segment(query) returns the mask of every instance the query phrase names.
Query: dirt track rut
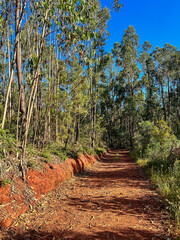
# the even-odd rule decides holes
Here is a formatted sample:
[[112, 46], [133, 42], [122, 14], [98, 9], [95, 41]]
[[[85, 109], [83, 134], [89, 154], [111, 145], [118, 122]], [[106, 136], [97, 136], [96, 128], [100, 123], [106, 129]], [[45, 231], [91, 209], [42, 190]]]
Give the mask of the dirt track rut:
[[71, 239], [75, 240], [82, 239], [86, 240], [93, 239], [111, 240], [128, 239], [137, 240], [169, 239], [168, 226], [168, 217], [163, 208], [160, 196], [153, 188], [142, 172], [130, 158], [128, 151], [116, 150], [108, 153], [99, 161], [84, 173], [60, 185], [57, 189], [41, 199], [37, 206], [19, 218], [11, 227], [3, 239], [25, 240], [46, 240]]

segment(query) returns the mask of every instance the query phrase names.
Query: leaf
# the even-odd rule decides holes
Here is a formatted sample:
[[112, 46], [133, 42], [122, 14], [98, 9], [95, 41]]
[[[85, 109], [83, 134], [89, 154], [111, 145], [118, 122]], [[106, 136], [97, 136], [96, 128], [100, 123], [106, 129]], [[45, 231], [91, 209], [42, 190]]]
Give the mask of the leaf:
[[58, 39], [61, 39], [62, 37], [60, 33], [58, 33], [57, 36]]
[[87, 38], [88, 36], [88, 42], [91, 38], [91, 35], [88, 31]]
[[83, 35], [83, 41], [87, 40], [86, 39], [86, 35], [84, 33]]
[[58, 21], [56, 21], [56, 25], [59, 26], [60, 24], [60, 22]]
[[96, 39], [99, 38], [99, 33], [96, 33], [95, 36]]
[[45, 9], [48, 9], [49, 5], [48, 3], [44, 3], [46, 4], [44, 5]]
[[91, 58], [89, 61], [90, 67], [93, 63], [93, 60]]
[[55, 11], [54, 9], [55, 8], [51, 8], [51, 12], [53, 16]]

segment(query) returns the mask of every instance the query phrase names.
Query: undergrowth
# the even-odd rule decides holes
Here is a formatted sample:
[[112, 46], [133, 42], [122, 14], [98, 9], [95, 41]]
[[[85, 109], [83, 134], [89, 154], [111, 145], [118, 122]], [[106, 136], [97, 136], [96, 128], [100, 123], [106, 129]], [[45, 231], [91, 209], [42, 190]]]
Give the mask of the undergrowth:
[[149, 122], [144, 122], [139, 124], [139, 128], [134, 138], [135, 142], [135, 147], [131, 154], [132, 158], [137, 162], [140, 167], [142, 167], [151, 179], [152, 181], [158, 188], [165, 200], [167, 208], [180, 226], [180, 161], [179, 157], [173, 153], [173, 149], [179, 145], [179, 142], [172, 133], [171, 129], [167, 125], [164, 121], [160, 121], [155, 125]]
[[104, 152], [107, 150], [103, 147], [95, 147], [94, 149], [90, 147], [86, 146], [79, 145], [69, 146], [66, 149], [57, 143], [51, 143], [53, 144], [49, 145], [40, 152], [39, 155], [45, 159], [45, 161], [49, 162], [51, 161], [53, 156], [55, 156], [59, 158], [60, 162], [66, 161], [65, 160], [68, 158], [78, 159], [80, 153], [86, 153], [90, 155], [94, 155], [96, 154], [99, 156]]
[[4, 178], [0, 183], [0, 185], [5, 186], [9, 184], [12, 184], [12, 181], [8, 178]]
[[138, 165], [142, 167], [150, 177], [152, 182], [157, 186], [161, 194], [164, 198], [167, 206], [167, 208], [171, 214], [176, 220], [179, 226], [180, 224], [180, 161], [176, 159], [174, 163], [173, 163], [168, 159], [161, 161], [157, 161], [149, 159], [138, 159], [137, 161]]
[[[60, 142], [53, 142], [45, 146], [44, 148], [40, 149], [35, 146], [28, 144], [26, 149], [25, 164], [26, 169], [30, 168], [40, 170], [44, 167], [43, 162], [48, 163], [60, 163], [64, 161], [68, 158], [78, 159], [80, 153], [85, 153], [91, 155], [95, 155], [95, 154], [99, 155], [105, 151], [105, 148], [101, 147], [96, 147], [93, 149], [86, 144], [82, 145], [81, 144], [71, 145], [69, 144], [65, 149], [63, 144]], [[17, 143], [14, 137], [10, 133], [5, 130], [0, 129], [0, 177], [1, 187], [11, 183], [17, 176], [21, 177], [20, 165], [21, 153], [22, 150], [19, 143]]]

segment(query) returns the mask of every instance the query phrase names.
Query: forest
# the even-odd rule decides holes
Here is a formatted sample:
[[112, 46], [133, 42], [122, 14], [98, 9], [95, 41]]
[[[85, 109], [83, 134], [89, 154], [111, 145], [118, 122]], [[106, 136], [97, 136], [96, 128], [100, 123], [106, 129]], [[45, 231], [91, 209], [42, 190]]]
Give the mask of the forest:
[[[99, 0], [8, 0], [0, 0], [0, 119], [1, 123], [0, 134], [0, 177], [4, 185], [11, 183], [8, 172], [11, 165], [16, 166], [15, 172], [25, 180], [26, 169], [36, 167], [36, 156], [42, 157], [47, 163], [57, 158], [63, 161], [68, 157], [77, 157], [78, 153], [86, 152], [90, 154], [101, 153], [109, 149], [129, 149], [132, 156], [140, 166], [144, 168], [161, 191], [162, 195], [167, 199], [169, 210], [180, 224], [180, 168], [178, 152], [180, 133], [180, 52], [177, 47], [165, 42], [164, 47], [152, 46], [148, 39], [141, 46], [138, 34], [133, 26], [128, 26], [119, 42], [115, 42], [111, 52], [105, 52], [105, 46], [110, 34], [107, 29], [107, 25], [113, 11], [119, 12], [123, 5], [117, 0], [112, 1], [111, 10], [106, 7], [102, 8]], [[12, 165], [11, 156], [16, 159]]]

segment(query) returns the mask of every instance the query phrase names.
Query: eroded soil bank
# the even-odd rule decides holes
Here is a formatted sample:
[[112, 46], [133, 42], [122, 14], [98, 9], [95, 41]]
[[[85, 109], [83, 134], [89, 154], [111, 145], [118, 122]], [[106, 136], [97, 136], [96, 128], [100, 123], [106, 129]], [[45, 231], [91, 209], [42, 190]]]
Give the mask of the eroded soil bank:
[[42, 170], [37, 170], [29, 169], [26, 175], [26, 180], [27, 181], [23, 182], [20, 177], [18, 177], [13, 179], [13, 185], [9, 184], [6, 186], [0, 186], [0, 228], [4, 229], [10, 226], [13, 221], [20, 215], [25, 213], [28, 209], [28, 208], [32, 209], [32, 206], [36, 204], [41, 197], [56, 188], [59, 184], [72, 177], [76, 174], [81, 172], [91, 165], [95, 163], [99, 156], [93, 156], [85, 154], [80, 154], [77, 160], [69, 158], [61, 164], [48, 164], [44, 163]]
[[137, 165], [130, 159], [128, 151], [111, 151], [105, 155], [102, 159], [88, 169], [85, 173], [75, 177], [68, 181], [63, 183], [56, 189], [40, 200], [38, 204], [14, 222], [10, 229], [6, 232], [1, 233], [2, 239], [29, 240], [43, 240], [74, 239], [72, 240], [84, 239], [119, 240], [117, 239], [127, 240], [133, 240], [172, 239], [169, 231], [170, 221], [167, 214], [164, 209], [160, 196], [151, 185]]

